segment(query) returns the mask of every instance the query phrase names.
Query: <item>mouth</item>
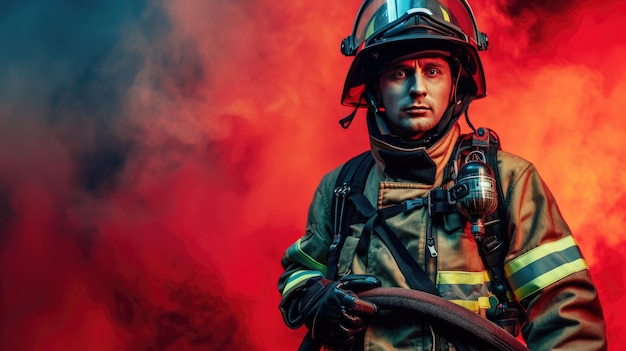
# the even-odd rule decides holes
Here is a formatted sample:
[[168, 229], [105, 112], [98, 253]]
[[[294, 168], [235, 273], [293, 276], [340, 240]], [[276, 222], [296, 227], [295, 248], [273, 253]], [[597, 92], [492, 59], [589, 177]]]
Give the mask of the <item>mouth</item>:
[[430, 107], [423, 105], [413, 105], [403, 109], [404, 112], [411, 115], [422, 115], [430, 111]]

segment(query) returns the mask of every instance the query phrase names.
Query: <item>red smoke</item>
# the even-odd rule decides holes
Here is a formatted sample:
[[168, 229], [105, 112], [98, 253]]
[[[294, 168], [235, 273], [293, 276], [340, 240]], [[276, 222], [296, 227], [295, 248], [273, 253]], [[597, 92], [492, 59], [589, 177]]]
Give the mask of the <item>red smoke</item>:
[[[1, 121], [0, 182], [0, 349], [5, 350], [257, 350], [296, 350], [303, 332], [285, 328], [277, 307], [280, 298], [276, 287], [283, 251], [302, 234], [309, 201], [321, 175], [368, 146], [362, 113], [346, 132], [336, 122], [352, 111], [338, 103], [350, 59], [341, 56], [338, 45], [349, 32], [361, 1], [312, 3], [296, 2], [180, 0], [160, 9], [168, 23], [156, 38], [145, 37], [131, 25], [118, 50], [142, 58], [118, 113], [122, 116], [109, 122], [124, 157], [106, 180], [93, 187], [84, 185], [79, 171], [84, 150], [96, 150], [100, 126], [75, 117], [87, 127], [52, 123], [40, 117], [28, 124]], [[473, 103], [470, 113], [474, 125], [488, 126], [498, 132], [505, 148], [534, 162], [554, 193], [588, 261], [603, 302], [612, 347], [626, 343], [626, 317], [620, 313], [625, 286], [623, 269], [626, 259], [619, 248], [625, 241], [626, 180], [619, 166], [626, 161], [623, 113], [626, 103], [620, 93], [626, 89], [626, 37], [618, 36], [624, 29], [626, 6], [617, 0], [606, 2], [579, 1], [552, 7], [481, 0], [472, 3], [481, 29], [489, 34], [490, 49], [482, 55], [487, 77], [487, 99]], [[131, 60], [130, 56], [112, 57], [106, 67], [115, 71], [116, 60]], [[2, 116], [13, 114], [12, 104], [0, 105]], [[157, 8], [147, 7], [143, 19], [152, 17]], [[35, 106], [28, 114], [42, 114]], [[95, 165], [97, 174], [107, 171]]]

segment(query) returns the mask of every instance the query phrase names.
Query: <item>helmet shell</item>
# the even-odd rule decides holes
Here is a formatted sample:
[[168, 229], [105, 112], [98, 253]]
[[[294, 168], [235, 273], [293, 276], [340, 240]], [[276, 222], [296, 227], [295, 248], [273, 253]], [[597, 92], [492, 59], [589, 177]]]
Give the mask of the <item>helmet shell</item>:
[[367, 84], [375, 79], [385, 65], [396, 58], [433, 50], [450, 52], [455, 60], [459, 61], [465, 83], [463, 87], [466, 98], [472, 99], [484, 97], [486, 93], [486, 87], [483, 68], [477, 51], [487, 49], [487, 36], [478, 30], [472, 10], [466, 0], [366, 0], [362, 5], [356, 18], [352, 34], [342, 41], [341, 51], [348, 56], [355, 56], [347, 74], [341, 100], [343, 105], [357, 107], [367, 106], [364, 94]]

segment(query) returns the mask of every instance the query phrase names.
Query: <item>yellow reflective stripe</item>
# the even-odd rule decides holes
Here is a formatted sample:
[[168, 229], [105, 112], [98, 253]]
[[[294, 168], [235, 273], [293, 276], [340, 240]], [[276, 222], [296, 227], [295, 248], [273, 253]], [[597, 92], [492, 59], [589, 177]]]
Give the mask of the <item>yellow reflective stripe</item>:
[[481, 273], [483, 273], [483, 276], [484, 282], [488, 283], [491, 280], [489, 271], [485, 270]]
[[443, 17], [446, 22], [450, 22], [450, 17], [447, 11], [442, 7], [440, 7]]
[[481, 308], [488, 309], [491, 307], [490, 298], [486, 296], [480, 296], [482, 297], [478, 297], [478, 307]]
[[477, 301], [463, 300], [454, 299], [452, 300], [448, 300], [450, 301], [473, 312], [478, 313], [479, 309], [479, 302]]
[[473, 272], [451, 271], [439, 271], [437, 275], [437, 284], [462, 285], [475, 285], [482, 284], [487, 281], [489, 281], [488, 272], [484, 271], [480, 272]]
[[327, 271], [327, 267], [323, 264], [317, 261], [301, 249], [301, 238], [298, 241], [288, 248], [285, 254], [287, 259], [292, 260], [301, 264], [308, 268], [310, 268], [322, 272], [325, 276]]
[[576, 246], [576, 242], [572, 236], [568, 236], [557, 241], [541, 245], [531, 250], [508, 263], [504, 267], [506, 276], [509, 277], [519, 270], [536, 261], [554, 252], [558, 252], [573, 246]]
[[291, 274], [288, 279], [288, 283], [286, 284], [282, 294], [284, 296], [290, 291], [304, 281], [311, 278], [315, 277], [319, 277], [323, 276], [321, 272], [317, 271], [309, 270], [305, 270], [303, 271], [297, 271]]
[[558, 267], [553, 269], [548, 272], [537, 277], [520, 287], [514, 291], [515, 296], [520, 300], [525, 298], [559, 280], [570, 274], [587, 269], [588, 269], [585, 259], [581, 258], [571, 262], [564, 263]]

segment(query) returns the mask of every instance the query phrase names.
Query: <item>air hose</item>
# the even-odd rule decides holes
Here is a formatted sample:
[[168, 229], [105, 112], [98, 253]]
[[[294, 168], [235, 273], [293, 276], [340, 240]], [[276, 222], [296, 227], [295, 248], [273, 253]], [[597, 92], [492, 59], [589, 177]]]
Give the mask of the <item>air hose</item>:
[[358, 294], [360, 298], [375, 304], [382, 310], [401, 310], [421, 316], [428, 321], [438, 334], [449, 340], [455, 340], [467, 345], [472, 345], [471, 350], [518, 351], [529, 351], [529, 349], [513, 336], [497, 325], [469, 310], [437, 296], [417, 290], [398, 288], [375, 288]]

